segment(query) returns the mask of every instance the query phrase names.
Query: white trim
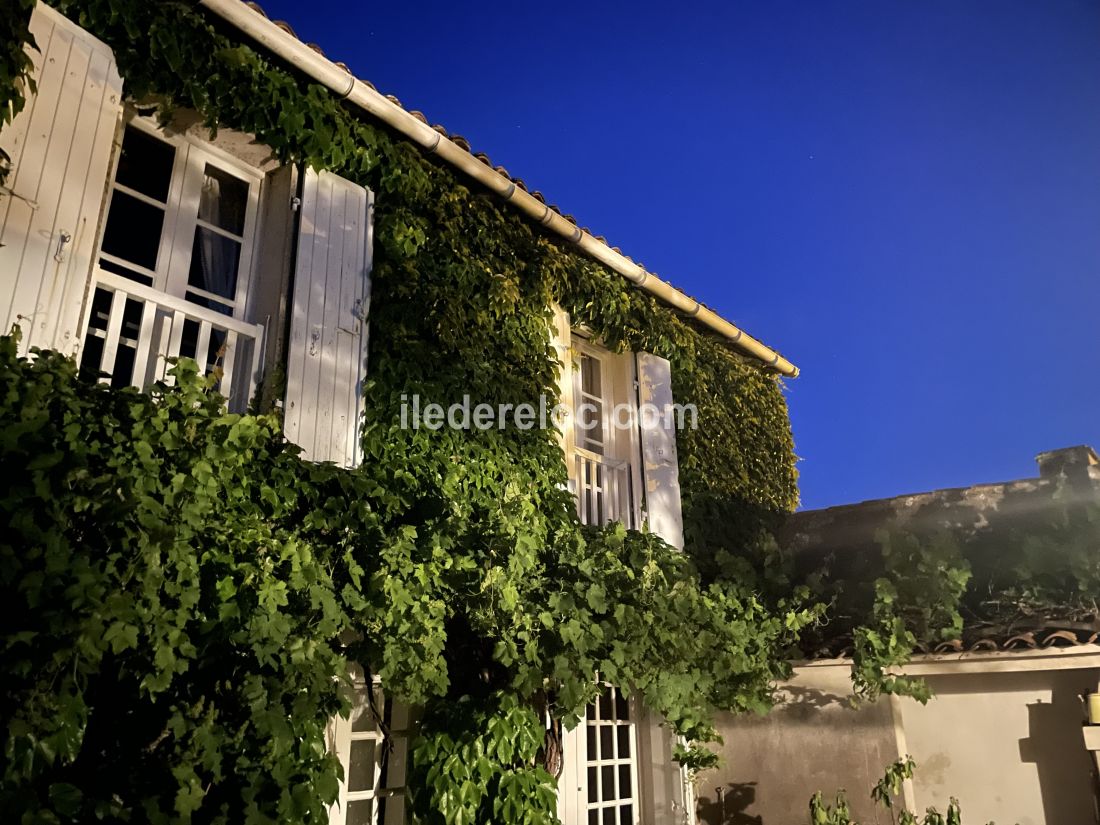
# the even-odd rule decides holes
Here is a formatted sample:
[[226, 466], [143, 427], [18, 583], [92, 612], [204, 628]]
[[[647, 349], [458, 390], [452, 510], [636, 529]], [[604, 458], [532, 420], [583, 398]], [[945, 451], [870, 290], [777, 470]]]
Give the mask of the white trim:
[[[905, 666], [891, 669], [891, 673], [915, 676], [969, 673], [1019, 672], [1095, 668], [1100, 667], [1100, 645], [1086, 644], [1077, 646], [1005, 651], [973, 651], [915, 655]], [[816, 668], [839, 667], [850, 668], [853, 662], [849, 657], [832, 659], [795, 661], [791, 664], [797, 670]]]

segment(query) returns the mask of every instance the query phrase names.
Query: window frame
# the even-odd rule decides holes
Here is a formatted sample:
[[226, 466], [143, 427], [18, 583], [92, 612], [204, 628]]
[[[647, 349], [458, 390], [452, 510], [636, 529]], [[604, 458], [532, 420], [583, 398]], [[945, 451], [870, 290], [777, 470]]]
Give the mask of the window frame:
[[[186, 300], [191, 293], [230, 311], [231, 318], [246, 320], [257, 261], [256, 244], [265, 176], [262, 171], [207, 141], [187, 131], [169, 132], [159, 127], [154, 118], [127, 107], [119, 128], [117, 146], [111, 165], [109, 183], [94, 259], [98, 268], [101, 260], [152, 279], [152, 289]], [[151, 269], [103, 251], [102, 247], [116, 190], [149, 205], [165, 210], [155, 265]], [[122, 143], [130, 127], [173, 147], [174, 152], [166, 204], [116, 181]], [[188, 284], [194, 239], [200, 225], [241, 244], [234, 295], [231, 300]], [[247, 183], [248, 191], [242, 234], [238, 236], [200, 220], [198, 215], [202, 184], [207, 163]]]
[[[582, 520], [588, 523], [590, 519], [585, 513], [584, 496], [593, 487], [580, 469], [583, 460], [600, 462], [610, 467], [624, 466], [627, 485], [627, 518], [610, 518], [601, 520], [603, 524], [621, 521], [630, 529], [639, 529], [642, 522], [642, 458], [638, 406], [636, 364], [633, 352], [615, 353], [599, 345], [586, 330], [570, 328], [569, 362], [566, 367], [570, 370], [567, 402], [570, 407], [570, 416], [566, 426], [572, 430], [564, 440], [569, 479]], [[577, 411], [588, 393], [583, 391], [580, 358], [590, 358], [600, 362], [601, 386], [602, 424], [605, 436], [603, 453], [598, 453], [584, 446]], [[614, 426], [613, 412], [619, 404], [628, 405], [630, 414], [629, 425], [624, 430]], [[603, 483], [607, 487], [606, 474]]]
[[[382, 721], [390, 731], [389, 744], [385, 734], [375, 721], [372, 730], [353, 731], [356, 710], [363, 705], [356, 704], [357, 697], [369, 688], [361, 669], [353, 667], [351, 672], [352, 706], [351, 715], [347, 718], [338, 715], [331, 720], [329, 727], [330, 750], [339, 759], [343, 775], [340, 781], [337, 800], [330, 808], [329, 825], [346, 825], [349, 803], [401, 798], [403, 803], [397, 808], [387, 808], [385, 818], [380, 821], [378, 804], [372, 804], [369, 822], [373, 825], [401, 825], [407, 820], [408, 792], [408, 767], [410, 759], [410, 749], [415, 723], [414, 709], [400, 703], [392, 702], [391, 708], [399, 711], [404, 721], [403, 725], [394, 724], [395, 712]], [[354, 742], [367, 741], [374, 742], [371, 789], [350, 790], [352, 746]], [[402, 774], [402, 783], [394, 787], [383, 787], [383, 770], [385, 766], [383, 751], [386, 747], [394, 747], [393, 753], [401, 752], [398, 763]], [[371, 678], [369, 689], [373, 695], [373, 707], [381, 707], [385, 717], [386, 700], [381, 681], [376, 677]], [[368, 706], [362, 712], [373, 714], [374, 710]]]

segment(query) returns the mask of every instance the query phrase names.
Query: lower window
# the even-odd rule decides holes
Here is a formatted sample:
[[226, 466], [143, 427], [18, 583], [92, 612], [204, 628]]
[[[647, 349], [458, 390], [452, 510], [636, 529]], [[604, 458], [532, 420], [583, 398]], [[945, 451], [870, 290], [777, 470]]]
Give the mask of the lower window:
[[409, 708], [388, 698], [377, 681], [367, 686], [365, 680], [354, 680], [354, 706], [349, 719], [337, 718], [334, 723], [334, 748], [340, 760], [344, 775], [338, 802], [333, 808], [330, 818], [331, 825], [404, 825], [406, 797], [405, 789], [411, 721]]
[[632, 704], [617, 688], [607, 686], [594, 703], [587, 706], [584, 724], [584, 806], [587, 812], [587, 825], [634, 825], [639, 821], [638, 788], [637, 730]]

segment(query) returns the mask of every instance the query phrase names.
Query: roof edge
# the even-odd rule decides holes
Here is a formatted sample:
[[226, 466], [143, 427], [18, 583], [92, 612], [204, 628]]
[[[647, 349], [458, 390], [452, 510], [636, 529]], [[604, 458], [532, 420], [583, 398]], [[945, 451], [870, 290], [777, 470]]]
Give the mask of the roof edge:
[[798, 377], [799, 369], [787, 359], [715, 312], [661, 279], [528, 192], [522, 184], [510, 178], [470, 152], [464, 139], [453, 140], [403, 108], [393, 99], [382, 95], [374, 88], [270, 20], [257, 8], [240, 0], [199, 0], [198, 5], [210, 11], [266, 49], [300, 69], [341, 97], [400, 132], [427, 153], [436, 155], [507, 201], [537, 223], [579, 248], [590, 257], [607, 266], [641, 289], [720, 336], [737, 349], [783, 376]]

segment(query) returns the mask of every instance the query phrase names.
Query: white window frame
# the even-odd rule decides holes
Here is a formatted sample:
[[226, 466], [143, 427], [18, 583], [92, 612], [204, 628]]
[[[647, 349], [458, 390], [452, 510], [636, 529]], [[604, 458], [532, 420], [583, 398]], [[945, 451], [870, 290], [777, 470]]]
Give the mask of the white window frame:
[[[409, 750], [414, 722], [412, 710], [403, 704], [393, 702], [391, 715], [384, 721], [391, 733], [389, 742], [376, 720], [369, 730], [353, 731], [355, 720], [366, 714], [374, 714], [374, 708], [385, 714], [386, 700], [380, 681], [375, 677], [370, 684], [373, 706], [357, 698], [366, 695], [367, 685], [360, 669], [356, 668], [352, 672], [353, 706], [350, 718], [335, 717], [330, 724], [330, 748], [339, 758], [343, 773], [336, 803], [330, 808], [329, 825], [347, 825], [349, 803], [368, 801], [372, 802], [369, 825], [403, 825], [406, 819], [408, 766], [410, 758]], [[370, 788], [350, 790], [352, 748], [355, 742], [373, 742], [372, 784]], [[383, 787], [384, 749], [389, 749], [389, 769], [402, 774], [402, 782], [399, 786]], [[387, 805], [385, 818], [380, 818], [377, 802], [382, 799], [401, 800], [401, 805]]]
[[[642, 488], [635, 366], [632, 353], [613, 353], [588, 339], [583, 331], [573, 330], [571, 334], [572, 369], [570, 393], [574, 412], [569, 425], [575, 428], [566, 444], [570, 482], [575, 493], [582, 522], [600, 525], [618, 521], [633, 529], [639, 529], [641, 522], [641, 494]], [[602, 453], [585, 447], [579, 409], [589, 395], [582, 390], [582, 361], [585, 357], [599, 362], [601, 386], [597, 397], [601, 404], [604, 438]], [[618, 405], [625, 405], [629, 412], [626, 429], [617, 428], [612, 418]]]
[[[167, 201], [163, 203], [117, 182], [117, 168], [121, 151], [116, 151], [112, 167], [104, 217], [95, 260], [104, 260], [152, 279], [152, 289], [183, 299], [190, 292], [231, 309], [233, 318], [244, 319], [254, 271], [256, 232], [264, 176], [262, 172], [212, 144], [186, 132], [168, 134], [151, 118], [130, 111], [123, 119], [118, 139], [119, 148], [128, 128], [134, 128], [175, 148]], [[113, 194], [116, 190], [165, 212], [155, 267], [150, 269], [102, 251], [103, 234], [109, 220]], [[199, 226], [242, 243], [235, 293], [232, 299], [214, 294], [188, 284], [194, 237]], [[201, 190], [207, 163], [248, 183], [248, 197], [242, 234], [238, 236], [198, 219]]]

